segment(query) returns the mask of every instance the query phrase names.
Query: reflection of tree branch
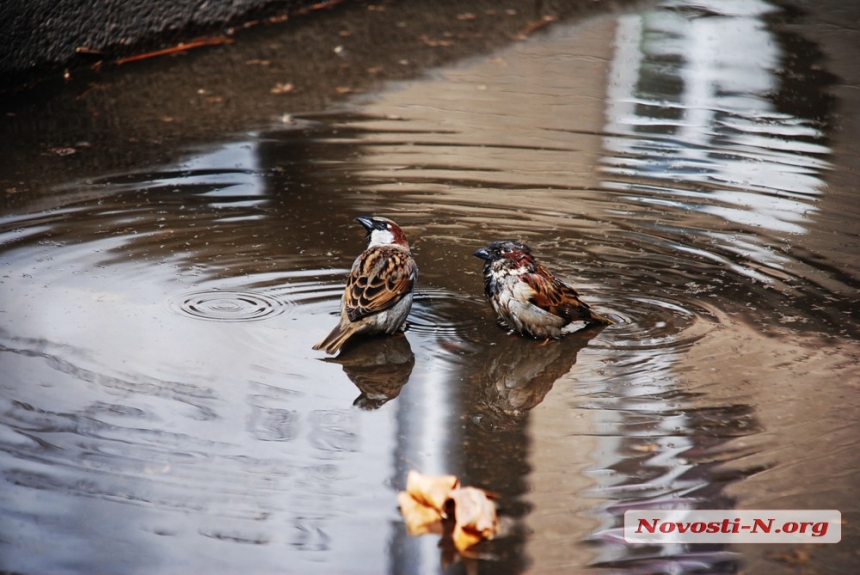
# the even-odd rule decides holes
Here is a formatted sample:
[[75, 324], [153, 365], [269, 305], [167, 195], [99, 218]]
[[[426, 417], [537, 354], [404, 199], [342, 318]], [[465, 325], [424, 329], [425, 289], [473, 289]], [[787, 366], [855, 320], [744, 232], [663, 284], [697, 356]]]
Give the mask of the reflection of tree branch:
[[592, 324], [558, 341], [541, 342], [514, 336], [505, 338], [500, 345], [492, 347], [481, 371], [477, 377], [480, 394], [476, 407], [482, 414], [482, 419], [489, 418], [487, 425], [505, 427], [523, 418], [531, 409], [540, 404], [558, 379], [569, 372], [576, 361], [578, 352], [606, 326]]
[[354, 401], [354, 405], [369, 410], [377, 409], [390, 400], [397, 397], [411, 375], [415, 362], [415, 358], [407, 338], [403, 335], [359, 338], [336, 358], [328, 358], [323, 361], [341, 364], [346, 376], [361, 390], [361, 395]]

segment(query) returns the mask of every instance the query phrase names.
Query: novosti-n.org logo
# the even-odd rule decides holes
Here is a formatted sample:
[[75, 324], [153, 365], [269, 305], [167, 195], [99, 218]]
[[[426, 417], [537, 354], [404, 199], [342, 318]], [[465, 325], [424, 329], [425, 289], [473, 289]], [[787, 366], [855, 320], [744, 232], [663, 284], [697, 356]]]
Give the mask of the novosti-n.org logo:
[[793, 543], [838, 543], [841, 539], [841, 512], [833, 510], [637, 510], [624, 512], [624, 540], [629, 543]]

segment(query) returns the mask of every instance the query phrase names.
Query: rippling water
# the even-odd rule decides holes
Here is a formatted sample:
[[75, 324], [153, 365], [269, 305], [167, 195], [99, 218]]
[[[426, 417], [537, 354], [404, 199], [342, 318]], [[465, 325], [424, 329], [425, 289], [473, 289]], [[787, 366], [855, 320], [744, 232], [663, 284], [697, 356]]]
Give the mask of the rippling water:
[[[441, 558], [433, 538], [409, 539], [399, 518], [395, 497], [409, 469], [452, 474], [498, 494], [502, 512], [515, 522], [510, 534], [486, 545], [480, 573], [567, 573], [594, 570], [628, 573], [792, 571], [810, 561], [823, 572], [846, 572], [855, 558], [858, 417], [858, 221], [856, 158], [839, 151], [840, 102], [831, 92], [835, 81], [808, 39], [783, 25], [783, 10], [766, 2], [666, 3], [646, 10], [557, 25], [525, 42], [356, 99], [349, 107], [293, 118], [290, 122], [191, 152], [180, 162], [69, 182], [33, 205], [9, 199], [0, 221], [0, 474], [0, 570], [18, 573], [436, 572]], [[389, 215], [405, 229], [422, 273], [406, 337], [367, 339], [342, 356], [328, 359], [310, 349], [335, 323], [344, 278], [363, 241], [356, 215]], [[481, 296], [480, 262], [469, 254], [487, 241], [510, 237], [526, 242], [549, 268], [574, 283], [587, 301], [619, 321], [546, 345], [502, 333]], [[619, 530], [625, 509], [657, 507], [841, 509], [846, 520], [841, 546], [798, 552], [759, 546], [625, 546]]]

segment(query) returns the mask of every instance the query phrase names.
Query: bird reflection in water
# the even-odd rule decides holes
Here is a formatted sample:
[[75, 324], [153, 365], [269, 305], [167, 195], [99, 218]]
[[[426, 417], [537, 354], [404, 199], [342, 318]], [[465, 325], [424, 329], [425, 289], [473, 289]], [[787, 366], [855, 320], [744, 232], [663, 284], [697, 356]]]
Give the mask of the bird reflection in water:
[[474, 419], [484, 428], [506, 428], [519, 425], [526, 417], [529, 411], [542, 402], [557, 380], [569, 372], [575, 363], [579, 352], [607, 326], [593, 323], [557, 341], [535, 341], [513, 336], [506, 337], [497, 345], [489, 348], [489, 353], [475, 377], [477, 384], [474, 391], [477, 395], [474, 402]]
[[357, 386], [361, 393], [352, 404], [368, 411], [377, 409], [398, 395], [410, 377], [415, 363], [415, 357], [406, 335], [397, 335], [392, 337], [373, 337], [357, 338], [336, 358], [328, 358], [323, 361], [340, 364], [348, 378]]

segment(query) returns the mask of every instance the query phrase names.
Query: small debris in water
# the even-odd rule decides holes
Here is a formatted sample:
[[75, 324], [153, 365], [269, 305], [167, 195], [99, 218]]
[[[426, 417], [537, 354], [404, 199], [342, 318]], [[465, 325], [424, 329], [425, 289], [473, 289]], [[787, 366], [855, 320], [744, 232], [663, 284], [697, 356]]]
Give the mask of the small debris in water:
[[559, 19], [558, 16], [552, 15], [545, 15], [539, 20], [528, 25], [522, 32], [515, 36], [516, 39], [521, 40], [527, 39], [528, 35], [537, 30]]
[[290, 82], [285, 83], [276, 83], [275, 87], [270, 90], [271, 93], [276, 95], [287, 94], [292, 93], [295, 89], [293, 84]]
[[64, 157], [73, 155], [77, 153], [77, 149], [73, 147], [70, 146], [66, 147], [53, 147], [48, 149], [48, 152], [57, 156]]
[[447, 47], [451, 46], [455, 42], [448, 40], [433, 39], [425, 35], [421, 35], [419, 38], [426, 46], [431, 47]]
[[233, 43], [232, 39], [225, 36], [215, 36], [213, 37], [203, 37], [187, 42], [180, 43], [175, 46], [167, 48], [121, 58], [115, 61], [117, 65], [122, 65], [128, 63], [170, 54], [174, 54], [196, 48], [207, 46], [214, 46]]
[[765, 558], [796, 567], [807, 564], [810, 559], [810, 554], [805, 550], [798, 548], [796, 548], [790, 551], [777, 553], [769, 553], [765, 555]]

